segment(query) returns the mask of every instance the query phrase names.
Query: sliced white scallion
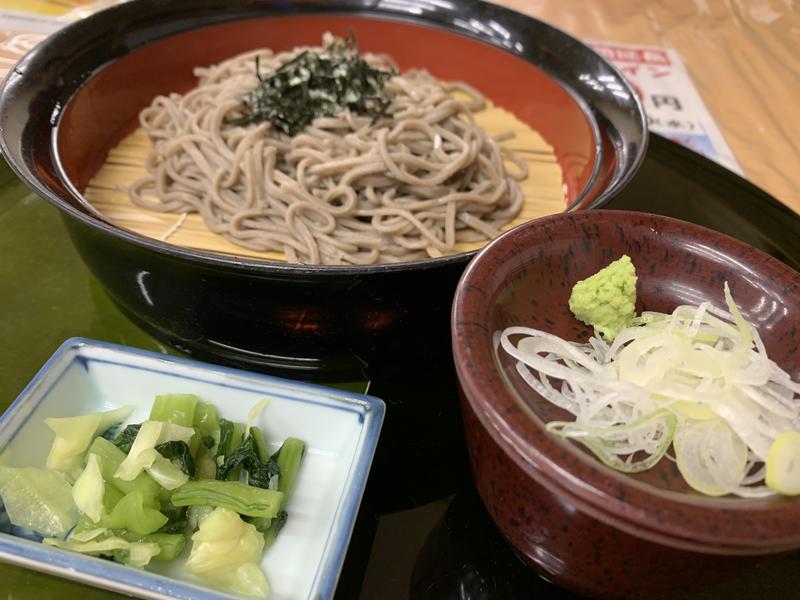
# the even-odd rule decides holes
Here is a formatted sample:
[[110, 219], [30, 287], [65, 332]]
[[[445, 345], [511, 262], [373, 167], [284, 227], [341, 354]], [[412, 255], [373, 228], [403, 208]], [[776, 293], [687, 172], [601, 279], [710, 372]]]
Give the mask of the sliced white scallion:
[[769, 452], [766, 464], [766, 482], [768, 486], [784, 494], [791, 495], [800, 494], [800, 432], [792, 431], [783, 433], [776, 438]]
[[[589, 427], [573, 422], [564, 422], [554, 421], [547, 424], [547, 430], [564, 437], [573, 439], [585, 445], [608, 466], [623, 472], [638, 472], [649, 469], [663, 457], [672, 441], [677, 421], [674, 415], [667, 410], [659, 409], [629, 424], [622, 424], [605, 427]], [[634, 460], [639, 452], [646, 454], [645, 458]]]
[[511, 327], [495, 334], [495, 344], [517, 360], [516, 371], [539, 395], [575, 416], [575, 422], [550, 422], [547, 430], [585, 445], [608, 466], [624, 472], [638, 472], [651, 467], [664, 456], [671, 443], [674, 447], [677, 465], [689, 486], [708, 495], [734, 494], [745, 497], [760, 497], [776, 493], [800, 494], [800, 384], [769, 358], [757, 330], [747, 323], [734, 302], [726, 282], [723, 290], [728, 312], [707, 303], [696, 306], [679, 306], [670, 315], [646, 311], [610, 343], [597, 335], [584, 344], [566, 341], [549, 333], [523, 327]]

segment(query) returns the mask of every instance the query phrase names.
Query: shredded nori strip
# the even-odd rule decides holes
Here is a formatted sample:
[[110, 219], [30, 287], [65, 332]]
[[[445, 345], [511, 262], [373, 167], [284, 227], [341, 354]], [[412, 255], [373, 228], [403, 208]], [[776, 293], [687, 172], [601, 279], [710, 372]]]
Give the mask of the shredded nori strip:
[[316, 118], [324, 116], [333, 117], [338, 115], [346, 108], [355, 113], [372, 117], [374, 122], [383, 116], [392, 100], [384, 91], [385, 82], [395, 73], [371, 67], [359, 54], [355, 37], [352, 30], [346, 39], [337, 38], [320, 52], [303, 51], [269, 75], [261, 75], [259, 61], [256, 57], [256, 74], [259, 80], [258, 87], [244, 95], [245, 110], [242, 116], [229, 122], [233, 125], [244, 125], [259, 122], [270, 121], [274, 127], [289, 135], [294, 135], [306, 127]]

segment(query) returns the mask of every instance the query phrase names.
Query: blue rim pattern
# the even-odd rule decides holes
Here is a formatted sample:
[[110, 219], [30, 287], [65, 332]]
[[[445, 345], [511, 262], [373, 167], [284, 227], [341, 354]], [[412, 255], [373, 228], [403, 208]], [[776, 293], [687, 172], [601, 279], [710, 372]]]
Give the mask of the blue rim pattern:
[[[270, 395], [289, 401], [317, 404], [326, 408], [356, 413], [362, 426], [353, 461], [348, 472], [343, 494], [335, 513], [332, 527], [327, 538], [322, 563], [318, 566], [309, 598], [331, 598], [336, 588], [376, 447], [385, 411], [385, 404], [379, 398], [242, 370], [100, 341], [77, 337], [66, 340], [47, 361], [0, 418], [0, 452], [8, 446], [52, 386], [56, 384], [72, 363], [99, 363], [112, 364], [134, 369], [168, 373], [173, 376], [223, 387], [253, 392], [264, 392], [266, 387], [278, 387], [279, 391], [269, 390]], [[5, 533], [0, 533], [0, 560], [14, 563], [87, 583], [149, 598], [168, 598], [214, 600], [237, 597], [155, 573], [133, 568], [107, 560], [50, 547]], [[120, 354], [118, 360], [87, 356], [94, 348]], [[293, 390], [316, 395], [320, 398], [302, 398], [289, 394]], [[187, 367], [198, 372], [192, 375], [174, 372], [174, 367]], [[213, 380], [208, 374], [234, 378], [234, 382]], [[131, 364], [124, 357], [136, 357], [148, 362], [142, 364]], [[57, 369], [61, 369], [52, 381], [46, 382], [46, 376]], [[42, 385], [47, 385], [32, 406], [31, 401]]]

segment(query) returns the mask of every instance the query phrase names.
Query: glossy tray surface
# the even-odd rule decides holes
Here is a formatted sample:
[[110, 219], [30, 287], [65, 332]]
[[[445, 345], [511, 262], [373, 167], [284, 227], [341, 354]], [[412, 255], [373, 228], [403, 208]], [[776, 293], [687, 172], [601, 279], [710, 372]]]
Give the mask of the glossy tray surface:
[[[496, 531], [476, 495], [467, 465], [449, 348], [441, 348], [433, 361], [369, 365], [370, 394], [383, 398], [388, 406], [382, 434], [338, 588], [336, 599], [427, 600], [457, 598], [486, 599], [575, 598], [544, 581], [521, 564]], [[0, 409], [4, 410], [57, 347], [68, 337], [82, 336], [164, 352], [171, 352], [124, 317], [86, 270], [72, 246], [56, 210], [34, 196], [4, 166], [0, 167], [0, 275], [0, 332], [5, 343], [0, 346]], [[660, 137], [653, 135], [644, 164], [630, 186], [607, 207], [660, 213], [692, 221], [744, 240], [800, 270], [800, 217], [764, 192], [717, 165]], [[690, 598], [694, 600], [776, 600], [795, 596], [800, 587], [800, 555], [794, 554], [754, 568], [736, 579]], [[83, 600], [117, 597], [111, 593], [0, 563], [0, 596], [18, 600], [79, 597]]]

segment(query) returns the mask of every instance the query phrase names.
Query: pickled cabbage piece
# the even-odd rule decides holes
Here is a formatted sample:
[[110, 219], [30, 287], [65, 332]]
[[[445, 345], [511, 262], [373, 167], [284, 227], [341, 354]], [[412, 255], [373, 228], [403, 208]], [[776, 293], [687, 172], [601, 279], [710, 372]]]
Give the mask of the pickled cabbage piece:
[[[188, 480], [188, 476], [180, 477], [166, 465], [175, 466], [156, 452], [155, 447], [168, 441], [182, 441], [188, 443], [195, 433], [194, 429], [161, 421], [144, 421], [128, 454], [114, 474], [117, 478], [129, 481], [134, 479], [145, 470], [149, 470], [156, 463], [156, 468], [149, 474], [155, 478], [165, 474], [164, 481], [158, 481], [162, 486], [173, 489], [182, 483]], [[180, 471], [176, 466], [175, 470]]]
[[244, 434], [247, 435], [249, 431], [253, 424], [260, 414], [266, 407], [271, 399], [266, 396], [258, 402], [249, 409], [248, 414], [247, 422], [245, 427]]
[[123, 422], [132, 413], [133, 407], [127, 406], [110, 411], [92, 413], [82, 416], [58, 418], [48, 418], [43, 421], [56, 435], [49, 453], [46, 465], [48, 469], [55, 469], [68, 473], [80, 470], [83, 466], [83, 457], [95, 437], [107, 430], [113, 425]]
[[0, 494], [11, 524], [31, 530], [43, 536], [63, 537], [78, 523], [79, 513], [72, 496], [72, 489], [62, 473], [52, 470], [30, 468], [0, 467]]
[[168, 534], [166, 533], [156, 533], [145, 535], [140, 535], [130, 532], [122, 530], [113, 533], [129, 542], [142, 543], [156, 543], [159, 547], [159, 552], [152, 557], [153, 560], [163, 561], [176, 560], [182, 553], [186, 543], [186, 536], [181, 533]]
[[[112, 484], [107, 484], [104, 486], [103, 505], [105, 513], [110, 513], [119, 501], [126, 495]], [[145, 494], [147, 490], [141, 489], [142, 493]]]
[[[130, 543], [141, 544], [158, 544], [159, 552], [151, 556], [152, 560], [164, 561], [173, 560], [179, 557], [186, 545], [186, 536], [182, 534], [175, 534], [157, 533], [142, 535], [125, 530], [113, 530], [101, 527], [80, 530], [78, 526], [70, 535], [68, 541], [74, 544], [93, 541], [98, 542], [112, 538], [120, 538]], [[131, 547], [116, 543], [121, 547], [111, 549], [109, 555], [118, 562], [129, 564], [130, 552], [124, 552]], [[93, 551], [91, 547], [87, 547], [89, 551]]]
[[141, 490], [145, 497], [156, 497], [159, 492], [159, 485], [146, 473], [141, 473], [133, 479], [128, 481], [115, 477], [115, 474], [126, 457], [126, 454], [112, 443], [101, 437], [97, 437], [89, 448], [89, 454], [96, 454], [99, 459], [101, 470], [104, 480], [124, 494], [137, 489]]
[[72, 490], [73, 499], [79, 511], [89, 517], [92, 521], [97, 522], [102, 518], [104, 510], [105, 482], [102, 475], [99, 457], [95, 454], [89, 454], [86, 466], [73, 485]]
[[144, 567], [156, 556], [162, 551], [158, 543], [150, 543], [130, 542], [120, 537], [112, 536], [101, 539], [97, 539], [89, 541], [78, 541], [74, 539], [66, 540], [50, 538], [45, 538], [42, 543], [80, 553], [99, 556], [108, 556], [119, 562], [137, 567]]
[[264, 545], [264, 537], [254, 526], [243, 521], [237, 513], [226, 508], [217, 508], [203, 520], [198, 530], [192, 535], [192, 548], [186, 563], [187, 570], [228, 591], [258, 597], [266, 597], [269, 592], [269, 585], [265, 575], [259, 566]]
[[146, 455], [142, 454], [145, 462], [149, 460], [150, 452], [155, 452], [159, 456], [153, 456], [151, 464], [146, 469], [147, 473], [160, 485], [167, 490], [173, 490], [181, 486], [189, 480], [189, 476], [174, 463], [160, 455], [154, 448], [152, 451], [148, 450]]

